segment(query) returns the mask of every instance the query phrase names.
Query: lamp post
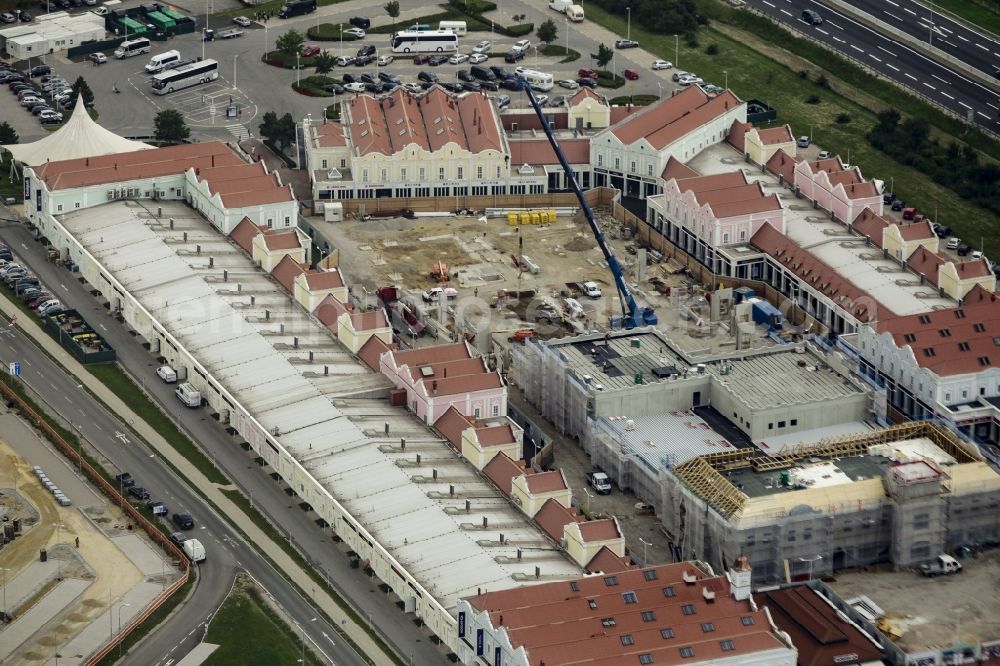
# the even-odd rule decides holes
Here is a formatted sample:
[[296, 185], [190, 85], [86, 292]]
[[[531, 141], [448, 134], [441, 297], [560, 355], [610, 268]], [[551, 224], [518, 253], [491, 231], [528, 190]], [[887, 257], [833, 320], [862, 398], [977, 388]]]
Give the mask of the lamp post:
[[237, 84], [237, 59], [240, 54], [235, 54], [233, 57], [234, 62], [233, 81], [233, 89], [238, 91]]
[[679, 68], [679, 34], [675, 35], [675, 53], [674, 66]]
[[[122, 608], [126, 607], [130, 607], [131, 603], [123, 602], [118, 608], [118, 630], [119, 638], [121, 635], [121, 628], [122, 630], [121, 621], [121, 614]], [[121, 656], [122, 648], [122, 642], [123, 641], [119, 640], [118, 647], [119, 656]]]
[[11, 569], [4, 567], [0, 567], [0, 569], [3, 573], [3, 586], [2, 588], [3, 617], [5, 623], [7, 619], [6, 587], [7, 583], [7, 574]]
[[725, 87], [728, 91], [729, 86], [728, 85], [728, 70], [724, 70], [725, 83]]
[[648, 566], [647, 551], [647, 546], [651, 546], [653, 543], [645, 541], [642, 537], [639, 537], [639, 541], [643, 544], [643, 566]]
[[626, 8], [627, 10], [627, 39], [630, 40], [630, 14], [631, 16], [630, 6]]
[[296, 51], [296, 85], [298, 86], [300, 83], [300, 53]]
[[587, 488], [583, 488], [585, 495], [586, 493], [587, 499], [587, 505], [586, 510], [589, 515], [590, 512], [590, 500], [592, 499], [592, 495], [591, 494]]
[[340, 34], [340, 45], [339, 56], [343, 57], [343, 25], [341, 22], [338, 26]]
[[[304, 629], [303, 625], [299, 625], [296, 623], [300, 629], [301, 649], [301, 657], [297, 662], [304, 664], [306, 663], [305, 656], [305, 646]], [[317, 618], [313, 617], [309, 622], [315, 622]]]
[[929, 46], [933, 45], [934, 16], [934, 9], [933, 0], [930, 0], [930, 4], [929, 9], [930, 9], [929, 32]]
[[264, 23], [264, 53], [263, 57], [267, 58], [266, 57], [268, 50], [268, 44], [269, 46], [268, 37], [268, 28], [266, 23]]
[[659, 99], [662, 99], [662, 82], [659, 82], [658, 80], [657, 84], [659, 92]]
[[823, 559], [823, 556], [818, 554], [808, 558], [802, 557], [798, 558], [800, 562], [808, 562], [809, 566], [809, 576], [808, 580], [812, 581], [813, 577], [813, 569], [814, 563]]

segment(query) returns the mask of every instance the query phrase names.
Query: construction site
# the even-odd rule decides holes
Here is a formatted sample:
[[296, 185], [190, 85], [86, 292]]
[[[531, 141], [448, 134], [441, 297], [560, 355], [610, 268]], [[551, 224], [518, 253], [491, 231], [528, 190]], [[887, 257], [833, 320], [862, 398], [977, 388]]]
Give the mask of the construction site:
[[0, 525], [0, 571], [2, 575], [3, 621], [0, 625], [0, 663], [13, 665], [82, 664], [144, 611], [180, 574], [180, 570], [112, 505], [18, 416], [0, 407]]

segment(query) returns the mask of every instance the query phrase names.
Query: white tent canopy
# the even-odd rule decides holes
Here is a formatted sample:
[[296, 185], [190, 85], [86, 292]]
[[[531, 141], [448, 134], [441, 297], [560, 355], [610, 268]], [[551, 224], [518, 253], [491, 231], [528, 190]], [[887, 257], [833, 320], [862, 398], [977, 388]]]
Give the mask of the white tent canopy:
[[6, 145], [1, 146], [11, 153], [15, 161], [30, 166], [38, 166], [50, 161], [56, 161], [98, 156], [153, 148], [153, 146], [121, 137], [95, 123], [87, 112], [81, 98], [75, 107], [71, 118], [62, 128], [39, 140], [31, 143]]

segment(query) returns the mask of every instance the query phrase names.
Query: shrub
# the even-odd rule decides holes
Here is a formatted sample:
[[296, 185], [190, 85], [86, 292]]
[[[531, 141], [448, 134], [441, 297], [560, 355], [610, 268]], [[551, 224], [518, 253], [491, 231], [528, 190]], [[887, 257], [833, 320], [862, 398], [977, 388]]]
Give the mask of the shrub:
[[827, 78], [824, 74], [820, 73], [816, 79], [816, 84], [823, 88], [829, 89], [829, 82]]
[[798, 75], [800, 79], [806, 79], [810, 76], [808, 70], [803, 69], [798, 71]]
[[[341, 35], [338, 25], [330, 23], [324, 23], [308, 28], [306, 33], [309, 39], [315, 41], [340, 41]], [[343, 42], [354, 41], [357, 39], [353, 34], [343, 34]], [[351, 26], [345, 24], [343, 27], [346, 29]]]
[[806, 98], [805, 102], [812, 105], [819, 104], [821, 100], [818, 95], [811, 95]]
[[705, 52], [708, 55], [713, 56], [719, 54], [719, 48], [717, 44], [711, 44], [706, 47]]
[[847, 124], [851, 122], [851, 118], [850, 114], [846, 113], [841, 113], [836, 116], [835, 120], [839, 124]]

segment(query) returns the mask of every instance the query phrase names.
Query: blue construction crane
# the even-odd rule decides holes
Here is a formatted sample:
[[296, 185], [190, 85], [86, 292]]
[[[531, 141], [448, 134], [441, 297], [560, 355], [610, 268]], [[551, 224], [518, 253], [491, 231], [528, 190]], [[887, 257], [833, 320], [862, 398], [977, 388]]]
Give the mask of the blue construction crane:
[[657, 317], [652, 308], [644, 307], [640, 308], [626, 282], [621, 265], [606, 242], [605, 236], [597, 224], [593, 213], [585, 197], [574, 172], [568, 163], [530, 86], [525, 79], [517, 77], [522, 89], [527, 96], [556, 155], [578, 200], [597, 242], [614, 277], [616, 287], [621, 301], [622, 317], [612, 317], [611, 324], [612, 328], [624, 328], [629, 329], [658, 323]]

